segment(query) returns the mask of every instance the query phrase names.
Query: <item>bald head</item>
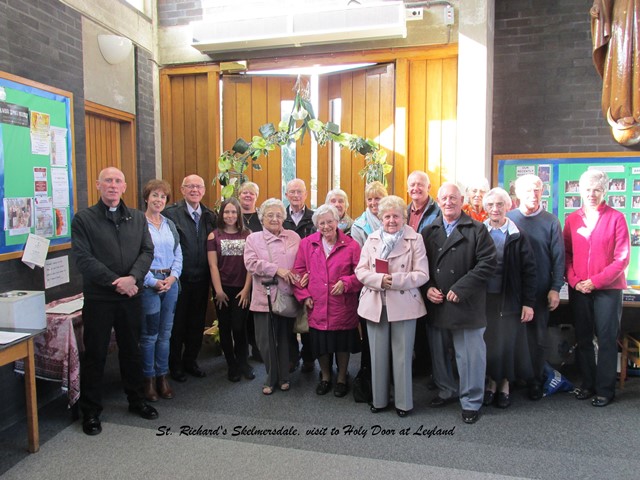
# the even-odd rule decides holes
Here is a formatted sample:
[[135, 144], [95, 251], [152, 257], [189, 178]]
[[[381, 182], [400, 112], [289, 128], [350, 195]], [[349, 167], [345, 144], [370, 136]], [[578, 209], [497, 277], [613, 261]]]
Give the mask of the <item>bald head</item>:
[[448, 223], [452, 223], [460, 217], [461, 213], [463, 196], [458, 186], [451, 182], [445, 182], [439, 188], [437, 197], [438, 203], [442, 211], [443, 218]]
[[120, 202], [122, 194], [126, 191], [126, 184], [124, 175], [122, 171], [115, 167], [107, 167], [101, 171], [96, 182], [96, 187], [104, 204], [110, 207], [117, 207]]

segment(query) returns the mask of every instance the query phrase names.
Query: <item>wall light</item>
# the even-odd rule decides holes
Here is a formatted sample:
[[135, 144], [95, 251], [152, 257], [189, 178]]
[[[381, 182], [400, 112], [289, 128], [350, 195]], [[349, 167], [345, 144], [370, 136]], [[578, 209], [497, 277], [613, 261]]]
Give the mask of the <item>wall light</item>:
[[130, 39], [116, 35], [100, 34], [98, 37], [98, 43], [100, 51], [104, 59], [110, 64], [114, 65], [122, 62], [132, 53], [133, 45]]

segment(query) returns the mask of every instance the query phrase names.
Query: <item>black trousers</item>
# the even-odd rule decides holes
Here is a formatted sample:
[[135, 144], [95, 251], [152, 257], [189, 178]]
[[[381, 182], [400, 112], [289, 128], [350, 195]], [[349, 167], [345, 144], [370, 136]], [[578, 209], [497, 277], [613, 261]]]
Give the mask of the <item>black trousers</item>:
[[139, 344], [142, 316], [142, 300], [139, 296], [132, 298], [123, 297], [122, 301], [98, 301], [85, 298], [83, 309], [83, 339], [85, 350], [81, 362], [81, 396], [79, 402], [80, 408], [84, 416], [100, 415], [102, 408], [102, 387], [104, 371], [112, 330], [114, 329], [117, 341], [120, 372], [125, 393], [130, 404], [138, 404], [144, 402], [142, 361]]
[[229, 368], [234, 369], [240, 366], [248, 363], [248, 347], [246, 326], [249, 309], [240, 307], [238, 298], [235, 298], [243, 288], [238, 287], [224, 287], [224, 291], [228, 297], [228, 302], [227, 306], [217, 307], [221, 346]]
[[181, 290], [176, 307], [170, 345], [169, 367], [171, 371], [193, 366], [201, 349], [206, 316], [206, 312], [209, 299], [210, 281], [206, 279], [198, 282], [181, 281]]
[[533, 376], [531, 382], [536, 384], [543, 385], [545, 381], [545, 377], [544, 370], [548, 353], [548, 329], [549, 313], [548, 300], [546, 294], [542, 297], [537, 298], [534, 308], [534, 317], [532, 321], [526, 323], [527, 338], [531, 357], [531, 362], [533, 370]]
[[[595, 290], [589, 294], [584, 294], [570, 288], [569, 293], [570, 304], [574, 319], [577, 344], [577, 359], [582, 378], [582, 388], [594, 390], [598, 396], [609, 398], [614, 398], [617, 369], [617, 340], [622, 312], [622, 290]], [[594, 334], [598, 344], [597, 357], [593, 342]]]

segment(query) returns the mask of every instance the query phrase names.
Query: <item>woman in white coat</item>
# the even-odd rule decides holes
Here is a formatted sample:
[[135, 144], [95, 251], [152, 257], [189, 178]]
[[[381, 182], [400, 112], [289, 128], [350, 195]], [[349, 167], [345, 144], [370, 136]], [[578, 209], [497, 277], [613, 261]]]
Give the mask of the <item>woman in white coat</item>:
[[416, 319], [427, 313], [419, 288], [429, 280], [429, 266], [422, 237], [406, 224], [407, 205], [402, 198], [395, 196], [388, 196], [379, 201], [378, 213], [382, 223], [381, 228], [371, 233], [364, 245], [359, 263], [355, 271], [357, 278], [364, 284], [359, 303], [358, 314], [366, 319], [371, 351], [373, 400], [370, 406], [371, 412], [376, 413], [387, 408], [389, 402], [390, 354], [393, 360], [394, 401], [397, 414], [403, 418], [413, 409], [412, 386], [412, 355], [415, 337]]

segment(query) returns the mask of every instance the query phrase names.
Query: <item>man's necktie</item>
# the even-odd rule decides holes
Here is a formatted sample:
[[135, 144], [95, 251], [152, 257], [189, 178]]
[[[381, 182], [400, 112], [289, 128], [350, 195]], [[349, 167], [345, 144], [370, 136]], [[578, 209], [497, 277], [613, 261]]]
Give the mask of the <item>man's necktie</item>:
[[200, 214], [196, 211], [193, 212], [193, 217], [195, 222], [196, 228], [196, 233], [198, 233], [199, 229], [199, 224]]

